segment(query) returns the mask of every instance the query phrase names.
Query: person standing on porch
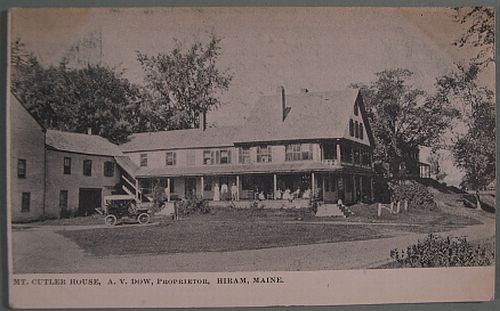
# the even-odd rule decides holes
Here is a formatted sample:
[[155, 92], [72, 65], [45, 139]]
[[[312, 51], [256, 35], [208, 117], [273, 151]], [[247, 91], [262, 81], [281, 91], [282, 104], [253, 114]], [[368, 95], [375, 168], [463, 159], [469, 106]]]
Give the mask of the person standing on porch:
[[220, 192], [218, 183], [215, 183], [215, 185], [213, 191], [213, 201], [220, 201]]
[[228, 191], [228, 187], [226, 183], [223, 183], [221, 186], [221, 191], [220, 189], [221, 194], [221, 198], [222, 200], [226, 200], [227, 198]]
[[238, 201], [238, 196], [239, 198], [238, 192], [238, 188], [235, 183], [232, 183], [231, 190], [231, 195], [232, 201]]

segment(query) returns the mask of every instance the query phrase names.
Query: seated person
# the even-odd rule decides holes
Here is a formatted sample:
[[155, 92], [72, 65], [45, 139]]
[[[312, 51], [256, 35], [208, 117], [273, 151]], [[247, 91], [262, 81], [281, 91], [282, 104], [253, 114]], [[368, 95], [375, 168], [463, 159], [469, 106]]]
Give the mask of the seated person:
[[310, 199], [311, 190], [310, 189], [306, 189], [302, 195], [302, 198], [305, 199]]
[[261, 191], [258, 196], [258, 199], [261, 201], [266, 199], [263, 191]]
[[275, 200], [279, 200], [282, 199], [282, 194], [281, 189], [277, 189], [274, 196], [275, 196], [274, 198]]
[[293, 199], [301, 197], [300, 196], [300, 188], [297, 189], [297, 190], [292, 193], [292, 197]]
[[285, 200], [291, 200], [292, 198], [290, 191], [290, 189], [286, 189], [282, 196], [282, 199]]

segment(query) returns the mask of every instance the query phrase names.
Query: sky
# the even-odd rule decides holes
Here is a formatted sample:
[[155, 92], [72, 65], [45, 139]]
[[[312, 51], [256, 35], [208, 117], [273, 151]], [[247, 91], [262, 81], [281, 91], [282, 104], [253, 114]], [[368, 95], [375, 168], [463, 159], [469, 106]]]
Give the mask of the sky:
[[[125, 70], [125, 77], [136, 83], [143, 83], [143, 72], [136, 58], [138, 51], [151, 55], [170, 52], [178, 41], [188, 48], [196, 39], [206, 43], [211, 32], [222, 38], [222, 54], [219, 61], [219, 69], [228, 69], [234, 76], [229, 91], [222, 95], [223, 106], [217, 111], [209, 113], [207, 120], [220, 126], [240, 124], [261, 95], [275, 94], [278, 86], [284, 86], [287, 93], [298, 93], [303, 87], [313, 91], [323, 91], [343, 89], [353, 82], [369, 83], [375, 79], [375, 73], [390, 68], [407, 68], [414, 72], [415, 84], [432, 93], [435, 78], [452, 70], [455, 63], [466, 61], [477, 53], [474, 49], [453, 47], [452, 42], [464, 32], [464, 26], [453, 21], [452, 10], [445, 8], [398, 8], [282, 7], [176, 8], [79, 9], [25, 9], [14, 12], [11, 17], [11, 37], [20, 39], [45, 64], [57, 63], [67, 52], [70, 47], [92, 35], [102, 38], [97, 47], [80, 51], [81, 59], [104, 63]], [[491, 65], [481, 78], [484, 84], [494, 87], [494, 69]]]

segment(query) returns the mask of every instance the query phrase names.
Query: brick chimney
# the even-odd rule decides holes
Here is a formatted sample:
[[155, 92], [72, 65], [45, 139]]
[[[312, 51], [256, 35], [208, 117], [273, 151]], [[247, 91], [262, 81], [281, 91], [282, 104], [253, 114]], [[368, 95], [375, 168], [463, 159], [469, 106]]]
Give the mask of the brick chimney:
[[286, 101], [285, 90], [283, 86], [279, 86], [277, 89], [278, 94], [281, 96], [281, 105], [282, 123], [285, 120], [287, 112]]
[[203, 131], [205, 131], [207, 126], [206, 117], [206, 112], [203, 112], [199, 114], [199, 128]]

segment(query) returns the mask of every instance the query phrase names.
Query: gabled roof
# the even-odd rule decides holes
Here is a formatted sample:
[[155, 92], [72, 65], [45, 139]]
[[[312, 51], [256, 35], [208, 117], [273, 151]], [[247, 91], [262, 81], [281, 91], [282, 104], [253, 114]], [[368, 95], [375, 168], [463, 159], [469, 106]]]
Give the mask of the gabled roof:
[[173, 130], [169, 131], [154, 132], [138, 133], [131, 135], [129, 142], [120, 145], [120, 149], [124, 152], [128, 152], [152, 150], [177, 149], [184, 148], [192, 148], [215, 147], [232, 146], [235, 139], [239, 131], [239, 127], [220, 127], [218, 128], [208, 128], [204, 131], [200, 129]]
[[117, 145], [115, 145], [104, 138], [96, 135], [90, 135], [78, 133], [66, 132], [55, 130], [47, 130], [46, 139], [46, 145], [60, 151], [62, 151], [92, 155], [121, 156], [123, 155]]
[[309, 92], [285, 96], [286, 105], [289, 109], [284, 122], [282, 112], [281, 95], [269, 96], [262, 97], [255, 106], [243, 128], [236, 142], [260, 142], [305, 139], [318, 139], [339, 138], [343, 137], [352, 111], [358, 95], [358, 90], [348, 89], [340, 91], [320, 92]]

